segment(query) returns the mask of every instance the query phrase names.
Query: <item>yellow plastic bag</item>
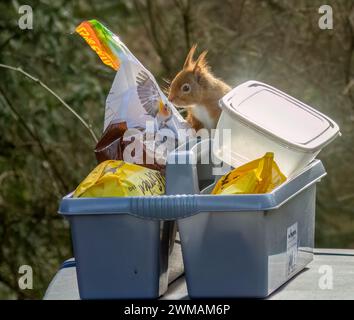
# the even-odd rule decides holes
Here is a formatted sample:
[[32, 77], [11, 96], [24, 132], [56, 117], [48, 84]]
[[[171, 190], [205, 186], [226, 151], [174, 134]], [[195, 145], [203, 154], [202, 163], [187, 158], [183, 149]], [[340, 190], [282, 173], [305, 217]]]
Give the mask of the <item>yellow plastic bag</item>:
[[107, 160], [98, 165], [80, 184], [74, 192], [74, 197], [109, 197], [132, 196], [145, 196], [160, 195], [165, 193], [165, 179], [160, 172], [140, 166], [122, 161], [112, 160]]
[[281, 184], [286, 181], [286, 177], [284, 176], [275, 162], [273, 153], [266, 153], [264, 157], [255, 160], [237, 168], [225, 175], [218, 181], [211, 194], [251, 194], [268, 193]]

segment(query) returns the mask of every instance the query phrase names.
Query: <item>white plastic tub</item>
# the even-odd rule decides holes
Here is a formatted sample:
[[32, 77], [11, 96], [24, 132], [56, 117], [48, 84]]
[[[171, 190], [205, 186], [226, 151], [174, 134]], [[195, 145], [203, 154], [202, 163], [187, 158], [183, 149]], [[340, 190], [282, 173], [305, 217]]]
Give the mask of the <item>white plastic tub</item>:
[[[247, 162], [263, 156], [267, 152], [274, 152], [275, 160], [284, 174], [288, 177], [302, 169], [315, 158], [322, 148], [334, 139], [340, 134], [338, 125], [333, 121], [323, 114], [294, 98], [268, 85], [254, 81], [248, 81], [234, 89], [220, 100], [220, 105], [223, 110], [217, 126], [213, 147], [214, 155], [231, 166], [237, 167]], [[223, 136], [222, 129], [231, 129], [231, 137], [230, 141], [221, 140]]]

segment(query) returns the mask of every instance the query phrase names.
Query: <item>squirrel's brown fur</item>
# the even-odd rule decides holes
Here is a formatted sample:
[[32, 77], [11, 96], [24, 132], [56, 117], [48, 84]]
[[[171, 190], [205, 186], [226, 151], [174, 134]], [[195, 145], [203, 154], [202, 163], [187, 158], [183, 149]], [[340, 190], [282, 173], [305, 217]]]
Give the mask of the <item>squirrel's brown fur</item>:
[[169, 100], [179, 107], [187, 108], [188, 115], [186, 119], [194, 129], [198, 130], [202, 128], [215, 128], [221, 112], [218, 102], [225, 94], [231, 90], [229, 86], [221, 80], [215, 77], [211, 72], [205, 57], [206, 57], [207, 51], [202, 52], [196, 61], [192, 60], [196, 49], [196, 44], [191, 49], [186, 59], [182, 70], [176, 76], [171, 83], [169, 94]]

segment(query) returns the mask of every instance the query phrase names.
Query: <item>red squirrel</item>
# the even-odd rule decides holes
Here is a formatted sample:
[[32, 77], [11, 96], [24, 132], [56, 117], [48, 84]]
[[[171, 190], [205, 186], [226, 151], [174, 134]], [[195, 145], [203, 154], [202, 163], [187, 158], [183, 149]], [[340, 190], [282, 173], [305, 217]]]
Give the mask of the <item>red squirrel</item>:
[[169, 91], [168, 99], [179, 108], [187, 108], [187, 122], [197, 131], [202, 128], [212, 129], [216, 127], [221, 111], [218, 102], [223, 96], [231, 90], [229, 86], [221, 80], [215, 77], [211, 72], [206, 59], [207, 50], [202, 52], [196, 61], [192, 60], [197, 46], [193, 45], [188, 54], [182, 70], [177, 74], [171, 83]]

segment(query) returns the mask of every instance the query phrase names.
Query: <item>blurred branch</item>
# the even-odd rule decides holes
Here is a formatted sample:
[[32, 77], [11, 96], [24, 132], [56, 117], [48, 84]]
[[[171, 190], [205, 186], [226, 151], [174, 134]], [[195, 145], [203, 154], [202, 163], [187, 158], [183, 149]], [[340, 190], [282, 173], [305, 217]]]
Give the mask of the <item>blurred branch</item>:
[[350, 94], [352, 87], [353, 89], [354, 83], [354, 72], [353, 68], [354, 52], [354, 5], [353, 5], [348, 16], [348, 20], [347, 20], [349, 32], [350, 42], [348, 56], [346, 72], [346, 79], [347, 86], [344, 88], [343, 93], [344, 95], [348, 95], [353, 105], [354, 103], [353, 99]]
[[273, 10], [279, 12], [277, 13], [281, 13], [287, 10], [288, 8], [282, 4], [277, 0], [267, 0], [267, 3]]
[[5, 47], [6, 47], [7, 44], [13, 39], [18, 36], [18, 33], [15, 33], [13, 34], [7, 38], [4, 42], [0, 44], [0, 50], [1, 50]]
[[225, 30], [226, 28], [229, 33], [231, 31], [232, 33], [237, 34], [241, 31], [239, 29], [240, 27], [242, 18], [245, 5], [245, 4], [247, 0], [239, 0], [237, 1], [233, 0], [229, 0], [225, 2], [229, 7], [232, 14], [228, 15], [227, 20], [225, 24]]
[[151, 32], [155, 46], [156, 50], [159, 55], [161, 59], [162, 63], [166, 69], [168, 72], [171, 68], [169, 60], [162, 45], [160, 37], [157, 31], [156, 20], [156, 14], [154, 11], [154, 5], [152, 0], [147, 0], [146, 3], [149, 22]]
[[[171, 53], [173, 53], [173, 50], [171, 50], [171, 42], [172, 38], [169, 35], [173, 34], [173, 30], [168, 30], [164, 23], [164, 16], [160, 14], [162, 10], [156, 7], [156, 2], [149, 0], [145, 1], [144, 5], [141, 5], [139, 0], [134, 0], [134, 5], [135, 9], [146, 32], [150, 38], [152, 44], [154, 48], [161, 60], [163, 66], [167, 73], [171, 73], [170, 72], [172, 68], [171, 57]], [[147, 11], [144, 16], [143, 11]]]
[[351, 79], [353, 71], [352, 68], [352, 63], [354, 56], [354, 4], [351, 9], [350, 13], [348, 17], [348, 24], [349, 34], [350, 40], [349, 38], [350, 43], [348, 61], [347, 72], [346, 76], [346, 80], [348, 83]]
[[46, 90], [52, 95], [68, 110], [79, 120], [90, 133], [96, 144], [98, 140], [90, 124], [89, 124], [73, 109], [57, 94], [40, 80], [37, 78], [26, 72], [19, 67], [15, 67], [4, 64], [0, 64], [0, 67], [3, 68], [19, 72], [26, 76], [28, 78], [32, 80], [37, 83]]
[[[145, 4], [145, 8], [147, 12], [146, 18], [143, 14], [142, 7], [137, 0], [134, 0], [135, 9], [140, 19], [143, 26], [150, 38], [154, 48], [160, 57], [162, 63], [164, 67], [168, 70], [170, 69], [170, 65], [165, 57], [164, 51], [157, 32], [156, 26], [155, 15], [153, 11], [153, 2], [149, 0], [146, 0]], [[146, 22], [147, 19], [147, 24]]]
[[345, 95], [349, 95], [351, 91], [354, 86], [354, 79], [351, 79], [345, 88], [344, 87], [343, 94]]
[[191, 2], [190, 0], [186, 0], [185, 2], [182, 0], [174, 0], [175, 5], [179, 10], [181, 14], [183, 22], [183, 28], [185, 40], [186, 48], [187, 51], [189, 51], [191, 44], [190, 33], [191, 33], [190, 29], [191, 23]]

